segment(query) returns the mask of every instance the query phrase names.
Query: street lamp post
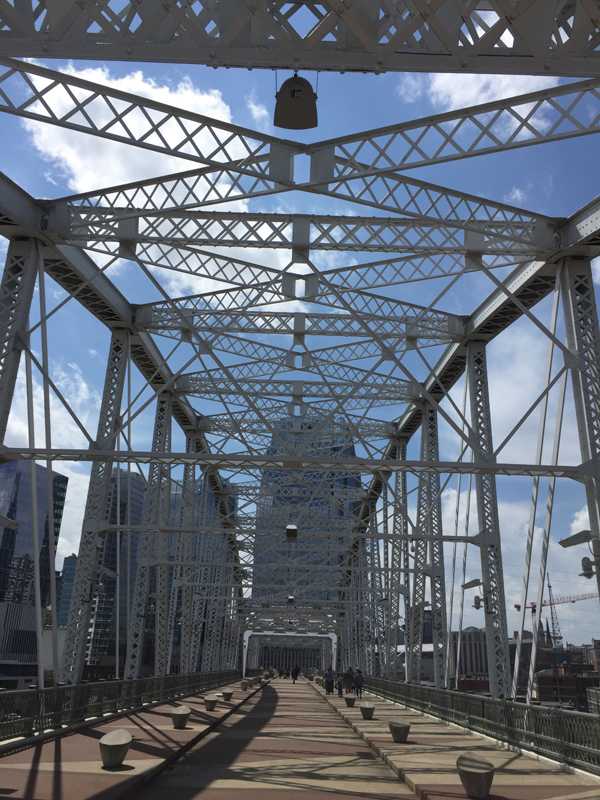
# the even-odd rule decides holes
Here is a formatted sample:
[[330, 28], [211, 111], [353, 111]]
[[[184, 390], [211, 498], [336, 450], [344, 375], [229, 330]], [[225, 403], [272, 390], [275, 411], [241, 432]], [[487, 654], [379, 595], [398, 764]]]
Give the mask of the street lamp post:
[[599, 594], [600, 596], [600, 542], [597, 537], [592, 534], [591, 530], [584, 529], [559, 541], [560, 545], [565, 548], [569, 548], [581, 544], [590, 543], [593, 559], [586, 557], [582, 558], [582, 576], [591, 579], [595, 575]]

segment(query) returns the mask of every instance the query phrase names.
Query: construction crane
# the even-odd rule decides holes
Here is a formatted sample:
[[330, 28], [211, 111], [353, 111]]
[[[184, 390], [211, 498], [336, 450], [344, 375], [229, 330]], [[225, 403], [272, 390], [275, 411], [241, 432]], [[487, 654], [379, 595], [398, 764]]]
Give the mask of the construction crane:
[[[574, 603], [585, 600], [595, 599], [599, 599], [599, 594], [595, 592], [588, 593], [583, 593], [575, 595], [567, 595], [554, 597], [552, 603], [549, 598], [542, 603], [542, 607], [555, 606], [565, 604]], [[533, 602], [526, 605], [526, 608], [531, 610], [535, 614], [537, 610], [537, 604]], [[521, 604], [514, 604], [514, 608], [519, 612], [521, 609]]]
[[560, 647], [561, 642], [563, 638], [560, 629], [557, 612], [556, 611], [556, 602], [552, 590], [549, 573], [547, 576], [548, 594], [548, 604], [550, 608], [551, 628], [550, 636], [554, 648]]

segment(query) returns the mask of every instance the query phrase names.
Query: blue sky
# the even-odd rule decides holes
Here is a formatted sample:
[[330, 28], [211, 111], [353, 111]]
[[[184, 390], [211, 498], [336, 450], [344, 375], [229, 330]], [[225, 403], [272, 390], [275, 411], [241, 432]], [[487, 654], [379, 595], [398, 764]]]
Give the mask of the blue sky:
[[[550, 86], [558, 81], [552, 78], [406, 75], [341, 75], [325, 73], [318, 77], [319, 129], [290, 136], [305, 141], [323, 139]], [[598, 193], [600, 166], [597, 137], [593, 136], [412, 171], [414, 176], [551, 215], [568, 216]], [[193, 166], [141, 151], [9, 117], [0, 117], [1, 142], [0, 169], [36, 197], [55, 197]], [[242, 125], [282, 135], [271, 126], [276, 78], [280, 85], [290, 73], [145, 64], [78, 62], [47, 62], [47, 66], [83, 72], [84, 77], [115, 82], [127, 91], [137, 91]], [[75, 302], [70, 302], [49, 324], [54, 377], [93, 432], [108, 340], [107, 331]], [[509, 428], [519, 410], [538, 392], [546, 344], [528, 321], [521, 321], [489, 347], [490, 376], [496, 443]], [[509, 607], [517, 599], [531, 482], [524, 479], [501, 479], [499, 485]], [[85, 468], [70, 466], [64, 469], [71, 481], [60, 552], [62, 556], [76, 548], [87, 479]], [[554, 545], [551, 550], [550, 567], [557, 593], [592, 591], [591, 583], [576, 576], [583, 551], [565, 553]], [[559, 485], [553, 530], [555, 539], [582, 523], [583, 494], [580, 487], [564, 482]], [[582, 603], [576, 606], [561, 606], [559, 613], [567, 638], [578, 641], [600, 635], [595, 603]], [[300, 197], [295, 194], [249, 203], [250, 210], [350, 212], [349, 206], [313, 197]], [[455, 313], [468, 313], [491, 286], [486, 277], [474, 276], [440, 304]], [[126, 265], [109, 274], [133, 302], [154, 299], [150, 288]], [[533, 460], [536, 419], [525, 427], [505, 455], [506, 460]], [[434, 282], [407, 287], [400, 296], [414, 302], [427, 302], [440, 287]], [[565, 459], [577, 462], [570, 400], [565, 438]], [[55, 427], [66, 443], [74, 441], [72, 429], [61, 410], [55, 408]], [[9, 434], [16, 441], [24, 441], [23, 417], [14, 413]], [[456, 456], [456, 440], [441, 426], [442, 448], [448, 457]], [[452, 533], [454, 494], [450, 490], [445, 500], [446, 533]], [[140, 420], [137, 433], [140, 444], [148, 440], [152, 421]], [[548, 320], [550, 304], [546, 301], [538, 310], [541, 319]], [[481, 618], [469, 611], [466, 622], [477, 625]], [[479, 574], [473, 555], [468, 578]], [[50, 287], [52, 301], [62, 297], [57, 287]], [[305, 73], [316, 86], [317, 75]], [[372, 213], [354, 207], [351, 213]]]

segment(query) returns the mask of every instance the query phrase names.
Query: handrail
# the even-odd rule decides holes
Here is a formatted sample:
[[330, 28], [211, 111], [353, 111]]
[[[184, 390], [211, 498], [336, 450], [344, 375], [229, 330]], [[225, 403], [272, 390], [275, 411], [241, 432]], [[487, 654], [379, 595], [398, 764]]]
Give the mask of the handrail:
[[99, 718], [134, 712], [148, 705], [167, 702], [228, 683], [238, 678], [241, 673], [234, 671], [180, 674], [131, 680], [110, 680], [52, 687], [39, 689], [0, 691], [0, 743], [22, 737], [26, 740], [40, 734], [59, 735], [86, 724], [96, 724]]
[[365, 688], [384, 697], [467, 728], [521, 749], [535, 752], [564, 764], [600, 775], [600, 716], [586, 713], [540, 705], [528, 705], [507, 700], [498, 700], [479, 695], [369, 677], [365, 681]]

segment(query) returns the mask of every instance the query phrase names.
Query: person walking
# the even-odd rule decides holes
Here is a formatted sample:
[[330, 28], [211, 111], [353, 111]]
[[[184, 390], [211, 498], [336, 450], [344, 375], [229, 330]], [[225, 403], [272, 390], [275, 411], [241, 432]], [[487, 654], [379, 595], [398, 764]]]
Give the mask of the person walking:
[[353, 689], [354, 685], [354, 675], [351, 667], [346, 670], [343, 676], [343, 684], [346, 695], [347, 694], [351, 693]]
[[296, 665], [292, 670], [291, 674], [294, 685], [300, 673], [300, 668]]
[[329, 695], [333, 694], [334, 686], [335, 676], [331, 667], [326, 671], [324, 677], [324, 681], [326, 694]]
[[340, 699], [343, 695], [343, 677], [341, 673], [338, 673], [336, 683], [337, 692]]
[[361, 670], [357, 669], [354, 674], [354, 690], [356, 694], [357, 698], [362, 698], [363, 689], [364, 683], [364, 678]]

